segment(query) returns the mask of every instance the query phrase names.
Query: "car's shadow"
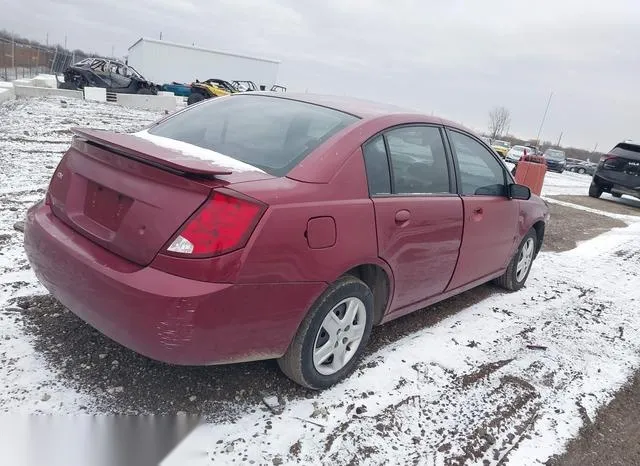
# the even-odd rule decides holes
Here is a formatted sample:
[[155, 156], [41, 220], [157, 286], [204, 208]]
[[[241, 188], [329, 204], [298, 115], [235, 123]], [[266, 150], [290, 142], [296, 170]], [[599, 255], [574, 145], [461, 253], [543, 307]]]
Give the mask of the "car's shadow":
[[[60, 376], [68, 384], [95, 399], [97, 409], [109, 413], [128, 414], [151, 413], [163, 414], [181, 411], [202, 414], [218, 419], [231, 417], [260, 401], [265, 394], [276, 394], [287, 399], [315, 396], [317, 392], [303, 389], [281, 374], [274, 360], [238, 364], [202, 367], [175, 366], [153, 361], [119, 345], [101, 334], [67, 310], [50, 295], [22, 298], [18, 304], [23, 310], [25, 329], [33, 338], [36, 350]], [[367, 349], [368, 355], [409, 334], [431, 326], [500, 290], [490, 285], [485, 285], [430, 307], [375, 328]], [[360, 368], [364, 370], [380, 362], [366, 357]]]

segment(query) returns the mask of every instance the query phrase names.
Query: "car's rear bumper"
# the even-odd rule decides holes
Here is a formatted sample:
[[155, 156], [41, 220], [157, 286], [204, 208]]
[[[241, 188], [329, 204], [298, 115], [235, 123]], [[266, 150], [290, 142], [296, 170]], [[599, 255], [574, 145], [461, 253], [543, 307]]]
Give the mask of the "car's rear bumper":
[[605, 170], [598, 170], [594, 175], [593, 181], [597, 184], [604, 190], [610, 192], [616, 192], [640, 198], [640, 176], [623, 174], [616, 172], [612, 172]]
[[29, 210], [25, 227], [25, 248], [31, 265], [39, 280], [68, 309], [107, 336], [132, 350], [154, 359], [175, 364], [200, 365], [266, 359], [281, 356], [286, 350], [308, 308], [326, 287], [325, 283], [236, 284], [205, 282], [178, 277], [150, 267], [140, 267], [102, 248], [74, 231], [55, 217], [48, 206], [38, 204]]

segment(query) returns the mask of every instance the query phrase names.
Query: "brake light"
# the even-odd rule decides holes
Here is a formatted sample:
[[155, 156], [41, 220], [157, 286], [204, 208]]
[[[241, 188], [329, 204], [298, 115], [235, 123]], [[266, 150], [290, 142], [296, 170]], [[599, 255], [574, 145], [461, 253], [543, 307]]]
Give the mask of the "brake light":
[[195, 256], [214, 256], [233, 251], [244, 246], [258, 221], [264, 211], [265, 207], [256, 201], [215, 191], [213, 195], [185, 225], [178, 235], [167, 248], [168, 252], [182, 255]]
[[600, 158], [600, 162], [601, 162], [604, 168], [611, 169], [615, 169], [617, 166], [620, 159], [619, 158], [615, 156], [610, 154], [606, 154]]

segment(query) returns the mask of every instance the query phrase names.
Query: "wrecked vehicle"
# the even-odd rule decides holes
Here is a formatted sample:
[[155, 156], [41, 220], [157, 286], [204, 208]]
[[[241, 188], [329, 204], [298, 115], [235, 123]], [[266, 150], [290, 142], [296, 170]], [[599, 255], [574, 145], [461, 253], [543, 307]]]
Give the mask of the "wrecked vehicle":
[[170, 92], [177, 96], [188, 97], [191, 93], [191, 85], [177, 82], [173, 81], [175, 82], [163, 84], [160, 88], [161, 91]]
[[239, 89], [229, 82], [221, 79], [211, 78], [201, 82], [196, 79], [196, 82], [191, 84], [191, 93], [188, 98], [187, 103], [189, 105], [206, 99], [224, 96], [239, 92]]
[[132, 67], [122, 62], [104, 58], [87, 58], [68, 67], [64, 72], [64, 82], [58, 82], [58, 89], [82, 90], [85, 86], [92, 87], [106, 88], [108, 92], [132, 94], [141, 94], [156, 95], [158, 91], [157, 86], [143, 77]]

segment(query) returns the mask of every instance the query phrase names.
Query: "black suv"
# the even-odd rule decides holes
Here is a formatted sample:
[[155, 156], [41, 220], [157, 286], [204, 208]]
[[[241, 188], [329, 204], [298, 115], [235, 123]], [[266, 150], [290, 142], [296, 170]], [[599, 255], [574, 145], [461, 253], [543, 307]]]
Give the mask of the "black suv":
[[589, 190], [589, 196], [598, 198], [603, 192], [609, 192], [615, 197], [620, 197], [625, 194], [640, 198], [640, 144], [625, 141], [616, 145], [609, 153], [601, 157], [593, 177]]

